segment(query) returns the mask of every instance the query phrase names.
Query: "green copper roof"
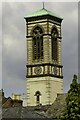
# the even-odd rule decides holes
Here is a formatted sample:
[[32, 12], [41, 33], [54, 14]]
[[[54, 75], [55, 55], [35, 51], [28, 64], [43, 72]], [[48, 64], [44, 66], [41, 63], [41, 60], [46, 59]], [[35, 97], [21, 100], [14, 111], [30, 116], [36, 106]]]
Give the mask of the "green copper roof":
[[27, 16], [26, 18], [33, 17], [41, 16], [45, 15], [49, 15], [54, 16], [58, 18], [62, 19], [59, 15], [58, 17], [55, 13], [51, 13], [53, 12], [46, 10], [48, 9], [42, 8], [44, 9], [41, 9]]

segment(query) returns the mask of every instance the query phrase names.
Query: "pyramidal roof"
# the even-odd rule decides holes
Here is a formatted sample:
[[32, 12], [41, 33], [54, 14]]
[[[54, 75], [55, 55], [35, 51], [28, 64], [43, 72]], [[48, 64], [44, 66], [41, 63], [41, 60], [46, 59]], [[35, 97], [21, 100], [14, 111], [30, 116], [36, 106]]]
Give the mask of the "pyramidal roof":
[[43, 8], [39, 10], [34, 12], [26, 17], [24, 18], [36, 17], [40, 16], [49, 15], [62, 19], [64, 19], [54, 13], [51, 13], [53, 12], [46, 10], [48, 9]]

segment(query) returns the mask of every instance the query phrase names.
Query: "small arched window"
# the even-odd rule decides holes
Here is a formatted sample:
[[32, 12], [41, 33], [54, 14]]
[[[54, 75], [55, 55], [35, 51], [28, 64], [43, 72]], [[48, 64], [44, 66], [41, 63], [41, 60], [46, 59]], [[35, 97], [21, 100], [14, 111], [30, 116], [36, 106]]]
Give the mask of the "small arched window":
[[43, 33], [42, 29], [38, 26], [34, 28], [36, 29], [33, 30], [33, 58], [34, 60], [39, 59], [43, 59]]
[[35, 95], [36, 97], [36, 104], [39, 105], [40, 105], [40, 98], [41, 94], [40, 91], [36, 91]]
[[57, 61], [58, 57], [58, 47], [57, 43], [58, 33], [57, 29], [54, 27], [51, 32], [51, 36], [52, 46], [52, 59], [55, 61]]

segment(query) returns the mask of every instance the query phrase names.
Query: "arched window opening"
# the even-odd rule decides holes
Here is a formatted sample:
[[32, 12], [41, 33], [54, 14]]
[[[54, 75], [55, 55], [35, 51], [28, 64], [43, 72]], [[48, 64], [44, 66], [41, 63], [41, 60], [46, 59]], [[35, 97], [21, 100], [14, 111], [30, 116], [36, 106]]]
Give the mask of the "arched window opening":
[[57, 61], [58, 57], [58, 47], [57, 42], [58, 32], [56, 28], [54, 27], [51, 32], [51, 36], [52, 46], [52, 59], [55, 61]]
[[36, 105], [40, 105], [40, 98], [41, 94], [40, 91], [36, 91], [35, 95], [36, 97]]
[[34, 60], [39, 59], [43, 59], [43, 32], [41, 28], [37, 26], [33, 31], [33, 58]]

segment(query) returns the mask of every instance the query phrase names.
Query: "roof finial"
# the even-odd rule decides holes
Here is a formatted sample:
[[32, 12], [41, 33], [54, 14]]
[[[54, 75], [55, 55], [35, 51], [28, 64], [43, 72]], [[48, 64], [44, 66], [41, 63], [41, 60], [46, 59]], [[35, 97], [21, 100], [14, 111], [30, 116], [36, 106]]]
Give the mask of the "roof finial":
[[44, 8], [44, 1], [43, 3], [43, 10]]

